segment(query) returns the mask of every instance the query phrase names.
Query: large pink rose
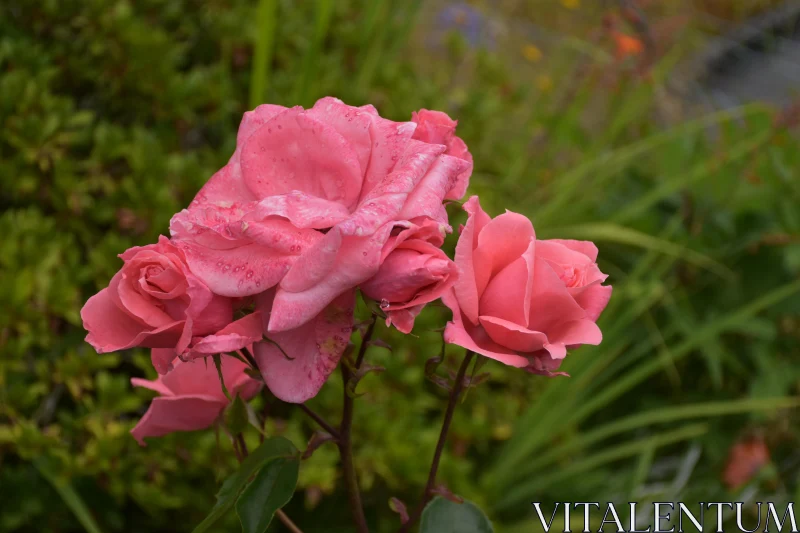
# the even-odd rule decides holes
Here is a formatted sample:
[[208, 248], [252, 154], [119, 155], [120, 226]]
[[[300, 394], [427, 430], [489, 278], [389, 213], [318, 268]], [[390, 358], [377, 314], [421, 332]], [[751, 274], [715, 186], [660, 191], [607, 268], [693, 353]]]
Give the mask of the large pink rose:
[[386, 326], [393, 324], [402, 333], [411, 333], [415, 318], [426, 304], [440, 298], [455, 282], [458, 276], [457, 266], [440, 249], [444, 239], [444, 229], [437, 223], [429, 219], [424, 219], [421, 226], [409, 221], [406, 227], [395, 227], [396, 234], [389, 238], [383, 250], [382, 264], [377, 274], [360, 286], [364, 295], [382, 303], [381, 307], [387, 314]]
[[476, 196], [464, 204], [469, 217], [457, 244], [455, 261], [462, 274], [452, 290], [442, 299], [453, 312], [453, 321], [446, 326], [445, 340], [515, 367], [522, 367], [534, 373], [550, 375], [559, 367], [569, 347], [584, 344], [599, 344], [603, 336], [595, 322], [609, 300], [612, 287], [600, 285], [607, 278], [596, 266], [597, 248], [589, 241], [537, 240], [531, 222], [524, 216], [509, 211], [492, 220], [482, 209]]
[[[264, 293], [270, 289], [269, 296], [257, 298], [265, 321], [265, 335], [279, 344], [290, 359], [267, 355], [281, 352], [269, 343], [256, 348], [262, 359], [273, 361], [261, 369], [275, 395], [290, 402], [316, 391], [301, 394], [276, 392], [270, 372], [280, 373], [284, 384], [302, 380], [319, 386], [338, 362], [345, 345], [334, 337], [348, 338], [353, 319], [340, 312], [354, 296], [355, 287], [376, 275], [384, 257], [383, 250], [397, 227], [404, 228], [409, 220], [427, 218], [449, 230], [443, 199], [463, 196], [472, 166], [467, 150], [449, 150], [457, 144], [454, 121], [437, 129], [423, 115], [415, 122], [395, 122], [381, 118], [372, 106], [351, 107], [334, 98], [324, 98], [308, 109], [263, 105], [244, 115], [237, 138], [237, 147], [228, 164], [213, 176], [186, 210], [173, 217], [170, 228], [176, 244], [184, 251], [189, 268], [217, 294], [236, 298]], [[315, 331], [312, 343], [292, 336], [308, 334], [309, 327]], [[414, 137], [418, 127], [432, 129], [423, 139]], [[296, 379], [285, 377], [294, 371]]]
[[232, 323], [233, 307], [231, 299], [216, 295], [188, 269], [183, 252], [162, 235], [157, 244], [132, 248], [120, 255], [124, 262], [122, 269], [112, 278], [108, 287], [90, 298], [81, 310], [84, 328], [89, 332], [86, 339], [100, 354], [139, 346], [153, 348], [153, 364], [160, 373], [166, 373], [177, 356], [194, 357], [235, 350], [261, 339], [260, 316], [249, 316]]
[[[170, 372], [153, 381], [136, 378], [131, 379], [132, 385], [152, 389], [160, 394], [152, 401], [149, 409], [131, 432], [138, 442], [144, 446], [144, 438], [161, 436], [177, 431], [192, 431], [208, 428], [217, 420], [223, 410], [229, 403], [223, 392], [215, 364], [208, 361], [195, 360], [186, 362], [177, 361]], [[222, 357], [221, 362], [222, 375], [227, 389], [232, 396], [239, 395], [245, 400], [252, 398], [259, 390], [261, 383], [251, 378], [245, 373], [246, 365], [234, 357]]]

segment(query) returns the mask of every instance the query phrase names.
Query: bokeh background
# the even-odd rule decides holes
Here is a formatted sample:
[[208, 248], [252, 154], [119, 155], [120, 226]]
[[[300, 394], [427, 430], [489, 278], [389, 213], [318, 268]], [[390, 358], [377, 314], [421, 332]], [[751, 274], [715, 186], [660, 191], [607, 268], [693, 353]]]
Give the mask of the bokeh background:
[[[353, 105], [372, 103], [388, 118], [407, 121], [416, 108], [442, 109], [455, 118], [476, 162], [470, 189], [493, 215], [507, 208], [532, 217], [538, 235], [595, 240], [615, 293], [602, 318], [603, 344], [574, 351], [564, 363], [572, 378], [546, 379], [489, 363], [482, 369], [492, 376], [459, 406], [439, 479], [486, 510], [500, 533], [540, 531], [530, 501], [771, 501], [784, 504], [800, 497], [800, 428], [797, 415], [800, 360], [800, 150], [798, 146], [800, 59], [798, 3], [761, 0], [501, 0], [460, 3], [413, 0], [44, 0], [33, 2], [2, 0], [0, 12], [0, 532], [189, 532], [210, 509], [220, 480], [236, 466], [229, 442], [212, 431], [172, 435], [140, 448], [129, 434], [152, 394], [130, 388], [129, 377], [155, 375], [144, 350], [98, 356], [85, 342], [78, 311], [89, 296], [104, 286], [121, 264], [115, 255], [167, 232], [168, 220], [231, 155], [241, 114], [261, 102], [310, 106], [319, 96], [334, 95]], [[380, 327], [393, 349], [371, 348], [367, 359], [388, 369], [363, 381], [355, 416], [356, 457], [367, 513], [375, 532], [394, 531], [399, 523], [387, 504], [391, 496], [416, 503], [439, 431], [444, 393], [424, 377], [424, 362], [439, 351], [444, 310], [431, 306], [409, 340]], [[351, 531], [334, 446], [324, 445], [302, 466], [299, 491], [286, 509], [306, 533]], [[298, 409], [259, 397], [254, 406], [269, 414], [268, 432], [287, 435], [302, 449], [314, 428]], [[337, 375], [309, 405], [337, 421], [342, 390]], [[220, 531], [237, 531], [234, 515]]]

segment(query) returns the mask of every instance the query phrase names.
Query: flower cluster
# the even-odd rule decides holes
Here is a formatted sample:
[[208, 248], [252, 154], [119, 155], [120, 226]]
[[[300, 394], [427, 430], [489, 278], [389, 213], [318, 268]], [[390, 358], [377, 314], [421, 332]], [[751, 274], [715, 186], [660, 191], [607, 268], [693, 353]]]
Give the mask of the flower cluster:
[[100, 353], [140, 346], [152, 348], [152, 363], [161, 376], [157, 382], [134, 381], [161, 393], [133, 433], [139, 440], [174, 430], [197, 429], [211, 425], [227, 401], [220, 388], [218, 373], [245, 398], [254, 395], [259, 383], [245, 373], [247, 364], [227, 356], [221, 369], [193, 360], [219, 354], [251, 353], [265, 384], [278, 399], [299, 404], [314, 396], [340, 361], [353, 331], [356, 291], [380, 303], [388, 324], [408, 334], [423, 306], [439, 298], [454, 312], [444, 340], [500, 361], [537, 373], [552, 374], [571, 346], [599, 343], [601, 335], [595, 323], [611, 293], [595, 263], [597, 249], [589, 242], [537, 240], [529, 219], [510, 211], [491, 220], [474, 196], [464, 205], [469, 215], [452, 261], [441, 249], [446, 234], [452, 231], [443, 202], [459, 200], [466, 194], [473, 158], [456, 132], [456, 122], [442, 112], [421, 110], [408, 123], [382, 119], [373, 106], [351, 107], [334, 98], [322, 98], [310, 109], [263, 105], [243, 115], [233, 156], [202, 188], [188, 207], [171, 218], [170, 237], [148, 246], [133, 248], [121, 254], [124, 265], [107, 287], [88, 300], [81, 313], [89, 342]]

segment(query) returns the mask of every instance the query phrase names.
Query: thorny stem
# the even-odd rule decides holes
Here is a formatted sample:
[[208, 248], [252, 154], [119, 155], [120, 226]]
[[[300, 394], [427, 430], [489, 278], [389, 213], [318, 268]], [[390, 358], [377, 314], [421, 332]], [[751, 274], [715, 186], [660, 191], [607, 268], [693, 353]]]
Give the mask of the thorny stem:
[[351, 432], [353, 417], [353, 398], [349, 392], [348, 384], [353, 375], [361, 366], [375, 326], [376, 319], [374, 315], [362, 338], [362, 342], [351, 372], [347, 362], [340, 365], [344, 384], [343, 413], [337, 441], [339, 448], [349, 503], [357, 533], [369, 533], [369, 531], [363, 509], [354, 463], [351, 436]]
[[420, 517], [426, 505], [432, 496], [441, 457], [458, 400], [464, 385], [465, 374], [474, 355], [474, 352], [467, 350], [464, 358], [458, 371], [455, 381], [451, 390], [439, 438], [436, 447], [431, 465], [427, 482], [423, 494], [422, 498], [407, 522], [401, 526], [398, 533], [406, 533], [409, 529]]
[[335, 439], [339, 440], [339, 431], [332, 426], [319, 415], [307, 406], [304, 404], [298, 404], [298, 407], [303, 411]]
[[[248, 454], [248, 450], [242, 433], [239, 433], [234, 441], [234, 449], [238, 462], [241, 463]], [[275, 514], [291, 533], [303, 533], [297, 525], [280, 509], [278, 509]]]

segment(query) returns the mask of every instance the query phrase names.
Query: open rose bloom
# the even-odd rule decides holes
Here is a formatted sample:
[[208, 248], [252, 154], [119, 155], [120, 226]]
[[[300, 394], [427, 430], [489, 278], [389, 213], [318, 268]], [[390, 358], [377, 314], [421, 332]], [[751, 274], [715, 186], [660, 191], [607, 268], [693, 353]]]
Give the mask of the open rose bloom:
[[583, 344], [599, 344], [603, 336], [595, 322], [609, 301], [612, 287], [601, 285], [607, 277], [596, 266], [597, 249], [591, 242], [563, 240], [537, 240], [531, 221], [520, 214], [508, 212], [492, 219], [482, 210], [477, 197], [473, 197], [464, 206], [470, 216], [461, 233], [456, 250], [455, 261], [462, 274], [452, 290], [442, 299], [453, 312], [453, 321], [446, 326], [445, 340], [512, 366], [524, 368], [533, 373], [551, 375], [558, 369], [569, 348]]
[[[611, 293], [595, 263], [597, 251], [591, 243], [536, 240], [530, 221], [510, 212], [491, 221], [473, 198], [466, 204], [471, 216], [458, 244], [455, 263], [441, 250], [446, 234], [452, 231], [443, 202], [464, 197], [472, 169], [472, 156], [456, 132], [456, 122], [441, 111], [416, 111], [408, 123], [383, 119], [373, 106], [351, 107], [334, 98], [322, 98], [310, 109], [263, 105], [245, 114], [238, 131], [236, 148], [228, 163], [211, 177], [189, 205], [170, 220], [170, 238], [161, 237], [157, 244], [130, 249], [122, 254], [123, 266], [107, 287], [88, 300], [81, 313], [88, 340], [100, 353], [134, 347], [151, 347], [153, 365], [161, 376], [156, 382], [135, 381], [161, 393], [135, 431], [138, 438], [209, 425], [224, 407], [217, 379], [199, 358], [228, 353], [226, 372], [239, 372], [229, 386], [250, 392], [255, 382], [244, 374], [245, 359], [254, 365], [273, 394], [284, 401], [300, 403], [314, 396], [338, 364], [353, 332], [356, 293], [379, 302], [387, 323], [408, 334], [423, 306], [441, 297], [455, 314], [445, 339], [503, 362], [545, 374], [556, 368], [570, 346], [601, 341], [595, 321]], [[184, 405], [192, 414], [180, 415]]]

